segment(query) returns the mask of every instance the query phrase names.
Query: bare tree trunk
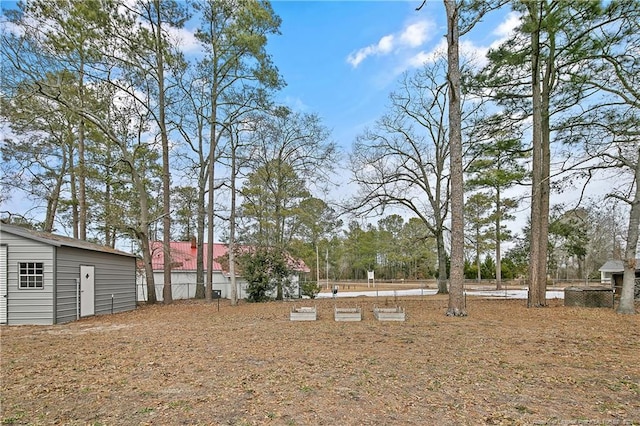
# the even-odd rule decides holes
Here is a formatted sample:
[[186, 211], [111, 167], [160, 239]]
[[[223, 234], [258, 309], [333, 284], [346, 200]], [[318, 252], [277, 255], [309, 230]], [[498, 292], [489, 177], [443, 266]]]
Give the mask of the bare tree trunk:
[[540, 79], [540, 38], [539, 5], [537, 1], [527, 2], [531, 23], [536, 26], [532, 29], [531, 36], [532, 95], [533, 111], [532, 148], [532, 178], [531, 201], [531, 226], [528, 307], [537, 307], [546, 305], [546, 277], [541, 275], [540, 261], [546, 262], [546, 257], [542, 255], [547, 251], [541, 247], [542, 238], [542, 218], [543, 166], [544, 159], [542, 133], [542, 109]]
[[216, 126], [217, 114], [217, 105], [216, 101], [218, 88], [216, 79], [217, 71], [213, 69], [212, 74], [213, 84], [212, 82], [211, 95], [212, 103], [211, 107], [210, 124], [209, 178], [207, 215], [208, 225], [208, 229], [207, 238], [208, 242], [207, 249], [207, 268], [206, 275], [205, 298], [209, 303], [212, 299], [213, 279], [214, 217], [214, 204], [215, 174], [215, 152], [217, 144]]
[[461, 131], [461, 90], [459, 58], [459, 48], [458, 9], [456, 0], [445, 0], [448, 29], [447, 33], [448, 51], [448, 70], [447, 74], [449, 89], [449, 126], [451, 206], [451, 259], [448, 316], [467, 316], [464, 296], [464, 203], [462, 138]]
[[143, 258], [147, 289], [147, 304], [153, 304], [157, 303], [157, 299], [155, 289], [155, 281], [153, 272], [152, 261], [152, 256], [149, 241], [148, 234], [142, 233], [137, 233], [139, 239], [141, 243], [141, 247]]
[[551, 159], [550, 150], [551, 137], [550, 122], [550, 99], [555, 77], [555, 59], [556, 55], [555, 50], [555, 30], [551, 29], [548, 33], [549, 34], [548, 47], [549, 51], [544, 73], [542, 80], [541, 101], [541, 120], [540, 124], [541, 132], [541, 150], [542, 156], [540, 190], [540, 220], [538, 272], [538, 276], [540, 280], [539, 289], [540, 306], [546, 306], [547, 266], [548, 262], [548, 245], [550, 203], [550, 163]]
[[[78, 196], [79, 208], [79, 220], [78, 224], [79, 232], [79, 238], [86, 241], [87, 215], [86, 188], [86, 179], [85, 142], [85, 120], [81, 115], [79, 119], [78, 136], [78, 176], [79, 192]], [[84, 60], [83, 55], [81, 53], [79, 77], [79, 94], [80, 108], [84, 111]]]
[[[196, 253], [196, 292], [195, 297], [198, 299], [205, 299], [204, 270], [204, 246], [203, 246], [205, 230], [205, 218], [206, 214], [205, 209], [206, 176], [202, 176], [203, 178], [198, 180], [198, 201], [199, 199], [198, 207]], [[202, 166], [204, 169], [204, 162]]]
[[501, 291], [502, 287], [501, 266], [501, 242], [502, 238], [501, 231], [501, 224], [502, 208], [500, 196], [500, 189], [496, 187], [496, 218], [495, 222], [496, 232], [496, 244], [495, 251], [496, 263], [495, 267], [496, 283], [496, 289]]
[[[112, 207], [112, 189], [111, 172], [111, 168], [107, 168], [105, 171], [106, 174], [105, 179], [104, 202], [104, 206], [103, 207], [105, 215], [104, 225], [104, 233], [105, 245], [114, 248], [115, 246], [115, 233], [113, 227], [109, 218]], [[112, 160], [110, 157], [110, 153], [107, 153], [107, 164], [110, 164]]]
[[636, 260], [636, 254], [640, 230], [640, 148], [638, 148], [638, 159], [635, 166], [635, 194], [633, 199], [631, 199], [631, 208], [629, 216], [629, 223], [627, 233], [627, 243], [625, 251], [623, 282], [620, 301], [617, 312], [623, 314], [635, 314], [634, 298], [635, 288], [635, 271], [638, 266]]
[[442, 231], [442, 227], [439, 227], [440, 231], [436, 236], [437, 251], [438, 259], [438, 294], [448, 294], [448, 288], [447, 259], [443, 233]]
[[[166, 125], [165, 112], [164, 49], [162, 41], [162, 27], [161, 4], [160, 0], [154, 0], [155, 17], [154, 40], [156, 59], [158, 83], [158, 124], [160, 128], [160, 133], [162, 145], [162, 170], [163, 206], [163, 254], [164, 262], [163, 275], [164, 279], [163, 292], [163, 304], [169, 304], [173, 302], [172, 293], [171, 272], [172, 258], [170, 246], [171, 238], [170, 180], [169, 155], [169, 147], [167, 130]], [[153, 23], [153, 18], [149, 20]]]
[[65, 172], [67, 168], [67, 158], [66, 153], [63, 153], [62, 158], [62, 163], [60, 169], [60, 174], [56, 178], [56, 183], [47, 199], [47, 206], [45, 220], [43, 230], [45, 232], [52, 232], [59, 202], [61, 189], [64, 182]]
[[79, 239], [78, 225], [79, 219], [78, 209], [77, 186], [77, 170], [75, 166], [74, 152], [73, 147], [73, 143], [69, 143], [69, 179], [71, 202], [72, 227], [73, 229], [73, 238]]
[[229, 241], [228, 252], [230, 281], [230, 302], [232, 306], [237, 305], [238, 300], [238, 296], [236, 280], [235, 261], [235, 238], [236, 216], [236, 150], [237, 142], [232, 141], [231, 166], [230, 188], [231, 196], [231, 200], [229, 224]]
[[130, 161], [129, 166], [131, 170], [133, 184], [136, 189], [139, 199], [140, 213], [138, 229], [133, 230], [140, 241], [143, 258], [147, 287], [147, 304], [155, 304], [157, 301], [155, 286], [155, 279], [153, 271], [152, 256], [149, 240], [149, 227], [147, 195], [146, 188], [142, 179], [135, 170], [134, 163]]
[[541, 132], [542, 140], [541, 153], [542, 157], [541, 166], [540, 195], [539, 238], [539, 256], [537, 260], [538, 276], [539, 281], [537, 285], [538, 291], [538, 306], [547, 306], [546, 296], [548, 255], [550, 201], [550, 141], [549, 118], [549, 92], [543, 89], [542, 98], [542, 126]]

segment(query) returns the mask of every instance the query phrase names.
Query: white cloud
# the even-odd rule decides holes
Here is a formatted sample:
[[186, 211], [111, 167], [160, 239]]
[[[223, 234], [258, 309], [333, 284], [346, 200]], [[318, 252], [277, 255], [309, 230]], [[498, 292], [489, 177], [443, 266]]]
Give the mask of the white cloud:
[[515, 30], [521, 23], [521, 14], [517, 12], [510, 12], [505, 18], [505, 20], [496, 27], [492, 34], [498, 37], [493, 41], [487, 49], [487, 51], [490, 49], [496, 49], [502, 44], [506, 41], [514, 34]]
[[415, 48], [419, 47], [432, 38], [433, 29], [435, 28], [435, 24], [431, 21], [424, 20], [415, 22], [406, 25], [401, 31], [381, 37], [377, 43], [366, 46], [355, 51], [349, 54], [346, 61], [354, 68], [358, 67], [360, 63], [370, 56], [375, 55], [383, 55], [394, 54], [401, 50]]
[[0, 15], [1, 22], [0, 27], [5, 31], [18, 37], [23, 36], [24, 34], [24, 28], [13, 23], [7, 20], [7, 19], [4, 15]]
[[[460, 43], [460, 57], [469, 62], [473, 62], [475, 66], [482, 67], [487, 64], [487, 56], [489, 49], [496, 48], [503, 43], [514, 34], [514, 31], [520, 24], [521, 15], [516, 12], [510, 12], [491, 34], [497, 37], [489, 46], [484, 46], [478, 45], [468, 38], [463, 38]], [[394, 74], [398, 75], [408, 69], [421, 67], [425, 64], [434, 62], [439, 57], [446, 55], [447, 49], [447, 41], [444, 37], [429, 51], [421, 51], [414, 54], [403, 63], [396, 67]]]
[[194, 31], [184, 28], [176, 28], [172, 27], [168, 29], [171, 37], [177, 44], [182, 52], [188, 55], [191, 54], [197, 54], [202, 52], [202, 45], [196, 37]]
[[501, 39], [505, 39], [509, 37], [513, 34], [515, 29], [520, 25], [521, 14], [517, 12], [510, 12], [506, 17], [506, 18], [492, 33], [497, 36]]
[[309, 110], [309, 106], [306, 104], [304, 102], [301, 98], [287, 95], [283, 100], [284, 104], [292, 109], [291, 110], [304, 112]]
[[417, 68], [422, 66], [426, 63], [430, 63], [434, 62], [437, 58], [446, 55], [447, 49], [447, 43], [446, 38], [443, 37], [430, 51], [421, 51], [417, 53], [411, 57], [395, 71], [398, 75], [407, 69], [412, 68]]
[[462, 58], [478, 67], [482, 67], [486, 66], [488, 62], [487, 58], [487, 54], [489, 49], [485, 46], [479, 46], [475, 44], [471, 41], [466, 40], [460, 43], [460, 54]]
[[426, 41], [428, 37], [428, 33], [431, 29], [432, 25], [431, 25], [426, 21], [421, 21], [416, 23], [412, 24], [405, 28], [400, 37], [403, 43], [411, 47], [417, 47], [421, 45]]
[[376, 52], [374, 46], [368, 46], [357, 51], [357, 52], [349, 54], [347, 61], [355, 68], [365, 59], [372, 54]]
[[390, 53], [393, 48], [394, 36], [392, 35], [388, 35], [381, 38], [378, 44], [378, 51], [381, 53]]

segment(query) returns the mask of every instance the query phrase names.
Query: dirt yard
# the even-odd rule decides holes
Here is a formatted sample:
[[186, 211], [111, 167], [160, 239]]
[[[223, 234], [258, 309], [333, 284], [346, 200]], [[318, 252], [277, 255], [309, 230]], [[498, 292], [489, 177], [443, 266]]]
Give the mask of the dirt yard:
[[[95, 317], [68, 324], [43, 327], [1, 327], [1, 416], [3, 424], [123, 425], [516, 425], [640, 425], [640, 316], [620, 316], [610, 309], [564, 308], [561, 301], [551, 300], [548, 308], [527, 309], [523, 300], [487, 300], [468, 298], [468, 318], [446, 318], [446, 297], [433, 296], [410, 299], [366, 298], [240, 305], [236, 307], [198, 302], [183, 302], [168, 306], [143, 307], [128, 313]], [[377, 322], [372, 314], [373, 305], [406, 307], [406, 322]], [[361, 322], [334, 322], [333, 315], [334, 302], [340, 307], [362, 307], [365, 316]], [[317, 306], [320, 318], [314, 322], [291, 322], [288, 315], [292, 307]]]

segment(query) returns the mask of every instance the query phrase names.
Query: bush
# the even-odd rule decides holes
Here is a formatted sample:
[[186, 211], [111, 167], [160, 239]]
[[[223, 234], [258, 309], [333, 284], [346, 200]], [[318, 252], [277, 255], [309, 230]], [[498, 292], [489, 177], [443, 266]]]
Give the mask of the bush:
[[312, 299], [316, 299], [315, 298], [320, 291], [321, 290], [321, 286], [320, 286], [315, 282], [308, 281], [310, 282], [305, 282], [301, 284], [301, 292], [303, 296], [307, 296]]
[[260, 249], [242, 254], [238, 259], [244, 275], [248, 283], [246, 300], [250, 302], [263, 302], [271, 299], [270, 294], [277, 289], [283, 289], [289, 285], [288, 277], [290, 273], [287, 267], [286, 260], [282, 254], [276, 251], [260, 248]]
[[247, 290], [247, 295], [246, 300], [249, 302], [263, 302], [273, 299], [268, 295], [275, 289], [275, 283], [267, 281], [253, 281], [248, 283]]

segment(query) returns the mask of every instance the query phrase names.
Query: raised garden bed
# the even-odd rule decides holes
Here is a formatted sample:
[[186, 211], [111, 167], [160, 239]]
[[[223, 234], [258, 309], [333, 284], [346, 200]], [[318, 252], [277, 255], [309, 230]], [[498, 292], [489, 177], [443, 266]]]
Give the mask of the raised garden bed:
[[292, 308], [290, 315], [290, 321], [315, 321], [317, 318], [317, 309], [314, 305], [314, 307], [300, 307], [296, 308], [296, 307]]
[[334, 307], [334, 315], [335, 321], [362, 321], [362, 312], [359, 307], [353, 308], [344, 308]]
[[384, 308], [374, 307], [374, 316], [377, 320], [382, 321], [405, 321], [405, 312], [404, 308], [398, 306], [393, 308]]

